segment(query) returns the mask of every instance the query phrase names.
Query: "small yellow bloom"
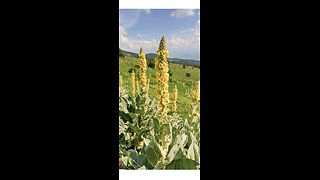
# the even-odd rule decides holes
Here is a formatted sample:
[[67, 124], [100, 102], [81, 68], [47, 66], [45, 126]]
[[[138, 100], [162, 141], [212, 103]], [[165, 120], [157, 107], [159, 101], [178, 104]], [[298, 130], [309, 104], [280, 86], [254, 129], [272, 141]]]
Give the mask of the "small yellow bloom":
[[132, 89], [131, 87], [132, 91], [132, 95], [135, 96], [135, 75], [134, 70], [132, 70], [131, 75], [131, 79]]
[[121, 87], [123, 82], [122, 81], [122, 77], [123, 76], [119, 75], [119, 84]]
[[136, 90], [138, 94], [140, 94], [140, 90], [139, 81], [137, 78], [136, 83]]
[[176, 106], [177, 101], [178, 91], [176, 84], [173, 91], [173, 112], [176, 112], [177, 108], [177, 104]]
[[150, 85], [150, 79], [151, 75], [150, 75], [147, 82], [146, 93], [148, 96]]
[[192, 93], [192, 98], [197, 101], [200, 101], [200, 81], [197, 81], [194, 89]]

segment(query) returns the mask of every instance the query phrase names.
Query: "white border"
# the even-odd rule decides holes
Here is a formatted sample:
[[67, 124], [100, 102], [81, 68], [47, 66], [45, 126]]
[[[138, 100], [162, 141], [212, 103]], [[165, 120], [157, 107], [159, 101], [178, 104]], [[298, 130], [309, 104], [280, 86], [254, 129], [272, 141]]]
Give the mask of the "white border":
[[172, 180], [200, 180], [200, 170], [119, 170], [119, 180]]
[[119, 8], [122, 9], [200, 9], [200, 0], [119, 0]]

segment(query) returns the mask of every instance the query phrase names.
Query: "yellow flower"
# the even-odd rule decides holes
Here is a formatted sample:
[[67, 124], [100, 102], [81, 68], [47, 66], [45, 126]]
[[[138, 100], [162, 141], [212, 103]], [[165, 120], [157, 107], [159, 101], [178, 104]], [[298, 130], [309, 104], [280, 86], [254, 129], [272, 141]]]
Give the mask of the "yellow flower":
[[192, 98], [196, 101], [200, 101], [200, 81], [197, 81], [194, 89], [192, 93]]
[[140, 92], [139, 80], [137, 78], [136, 83], [136, 89], [138, 95]]
[[119, 85], [122, 86], [122, 77], [123, 76], [119, 75]]
[[157, 55], [155, 67], [156, 71], [157, 86], [158, 104], [158, 108], [162, 116], [163, 120], [165, 120], [167, 115], [168, 108], [167, 108], [169, 101], [169, 95], [168, 86], [169, 76], [168, 71], [169, 71], [167, 58], [168, 56], [168, 52], [166, 46], [166, 41], [164, 35], [161, 39], [158, 51], [157, 50], [158, 57]]
[[132, 95], [135, 96], [135, 74], [133, 69], [131, 73], [131, 77], [132, 91]]
[[151, 75], [150, 75], [147, 82], [146, 93], [147, 96], [149, 92], [150, 83], [150, 79]]
[[178, 91], [176, 84], [173, 91], [173, 112], [176, 112], [177, 108], [177, 104], [176, 106], [177, 101]]
[[147, 64], [145, 56], [145, 54], [142, 48], [140, 48], [139, 59], [140, 72], [139, 75], [140, 82], [142, 86], [142, 91], [145, 92], [146, 92], [147, 87], [147, 83], [146, 72]]

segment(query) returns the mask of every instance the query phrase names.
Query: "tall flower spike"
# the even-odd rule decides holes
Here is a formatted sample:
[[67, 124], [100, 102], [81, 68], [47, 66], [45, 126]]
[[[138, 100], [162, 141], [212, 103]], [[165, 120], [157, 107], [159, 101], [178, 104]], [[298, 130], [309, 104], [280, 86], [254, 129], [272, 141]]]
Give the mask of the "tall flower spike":
[[136, 90], [137, 94], [140, 94], [140, 88], [139, 83], [139, 79], [137, 79], [136, 82]]
[[132, 95], [135, 96], [135, 74], [133, 69], [131, 73], [131, 77], [132, 91]]
[[150, 86], [150, 79], [151, 75], [150, 75], [147, 82], [146, 93], [146, 95], [148, 95]]
[[142, 90], [145, 94], [147, 87], [147, 81], [146, 74], [147, 64], [145, 56], [145, 54], [142, 48], [140, 48], [139, 59], [140, 72], [139, 75], [140, 82], [142, 86]]
[[123, 82], [122, 81], [122, 77], [123, 76], [119, 75], [119, 84], [121, 87]]
[[200, 81], [197, 81], [195, 85], [195, 87], [192, 93], [192, 98], [196, 101], [200, 101]]
[[[200, 100], [200, 81], [197, 81], [195, 84], [194, 90], [192, 92], [192, 100], [193, 98], [192, 107], [192, 115], [196, 115], [196, 111], [197, 111]], [[192, 122], [195, 122], [196, 120], [196, 118], [192, 118]]]
[[168, 108], [167, 108], [169, 101], [169, 95], [168, 86], [169, 76], [168, 71], [169, 71], [167, 58], [168, 56], [168, 52], [166, 46], [166, 41], [164, 35], [161, 39], [157, 53], [156, 65], [155, 70], [156, 68], [157, 89], [158, 101], [158, 107], [159, 111], [162, 116], [162, 122], [163, 124], [166, 120]]
[[172, 108], [173, 112], [176, 112], [177, 108], [176, 102], [177, 104], [178, 90], [176, 84], [173, 91], [173, 108], [172, 106], [173, 110]]

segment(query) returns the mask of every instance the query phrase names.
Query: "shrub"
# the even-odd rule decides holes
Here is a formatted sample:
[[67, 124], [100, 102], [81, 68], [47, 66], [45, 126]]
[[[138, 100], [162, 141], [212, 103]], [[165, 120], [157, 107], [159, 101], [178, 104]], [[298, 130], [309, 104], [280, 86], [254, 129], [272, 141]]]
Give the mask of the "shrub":
[[148, 67], [153, 68], [155, 67], [155, 63], [153, 62], [149, 62], [148, 65]]
[[148, 67], [153, 68], [155, 67], [155, 58], [153, 58], [147, 61], [149, 62], [147, 63]]
[[190, 73], [186, 73], [186, 75], [187, 77], [191, 77], [191, 74]]
[[135, 69], [131, 67], [128, 72], [131, 73], [133, 73], [131, 72]]

